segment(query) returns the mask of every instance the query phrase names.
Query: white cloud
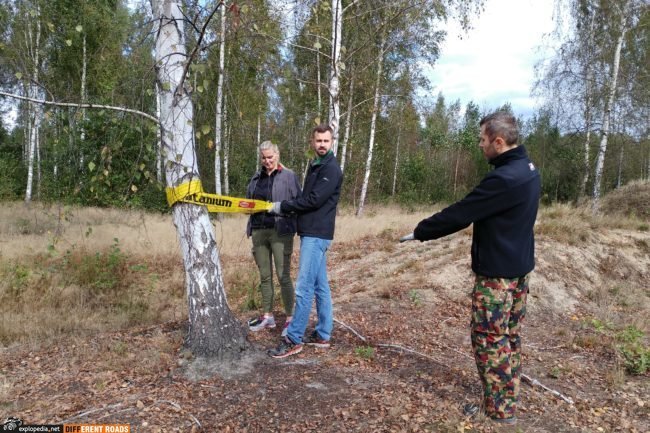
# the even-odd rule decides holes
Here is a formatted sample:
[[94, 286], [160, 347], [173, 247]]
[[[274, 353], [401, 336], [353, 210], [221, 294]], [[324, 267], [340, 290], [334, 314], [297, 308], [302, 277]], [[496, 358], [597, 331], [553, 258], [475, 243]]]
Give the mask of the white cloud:
[[463, 105], [470, 101], [477, 103], [484, 109], [496, 108], [509, 101], [517, 114], [530, 115], [536, 102], [529, 96], [534, 78], [534, 65], [543, 54], [540, 48], [544, 41], [544, 36], [553, 31], [553, 0], [487, 0], [483, 14], [472, 23], [474, 27], [468, 34], [464, 34], [456, 23], [449, 23], [447, 39], [442, 46], [440, 58], [433, 69], [428, 68], [427, 74], [434, 88], [434, 96], [441, 92], [449, 103], [459, 98]]

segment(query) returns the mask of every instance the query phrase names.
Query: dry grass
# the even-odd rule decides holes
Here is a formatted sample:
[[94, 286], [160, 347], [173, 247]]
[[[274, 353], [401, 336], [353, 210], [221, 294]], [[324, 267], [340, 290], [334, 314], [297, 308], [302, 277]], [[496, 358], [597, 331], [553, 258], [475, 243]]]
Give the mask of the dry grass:
[[[16, 342], [36, 342], [68, 335], [79, 335], [185, 318], [187, 313], [183, 272], [175, 229], [170, 216], [143, 212], [33, 204], [28, 207], [21, 203], [5, 203], [0, 209], [0, 344], [7, 345]], [[439, 208], [405, 211], [397, 207], [368, 207], [362, 218], [357, 218], [351, 208], [341, 208], [338, 218], [334, 245], [343, 261], [359, 261], [365, 259], [364, 240], [381, 240], [377, 251], [393, 255], [399, 237], [412, 231], [417, 223]], [[259, 308], [258, 275], [251, 254], [251, 241], [245, 237], [246, 215], [229, 215], [214, 222], [224, 268], [224, 276], [231, 306], [240, 313]], [[541, 210], [536, 232], [567, 244], [584, 245], [596, 230], [615, 228], [638, 229], [638, 219], [615, 216], [593, 216], [588, 208], [577, 208], [566, 205], [556, 205]], [[635, 304], [633, 296], [648, 296], [638, 288], [612, 293], [603, 288], [590, 294], [608, 318], [617, 310]], [[467, 258], [467, 246], [463, 245], [456, 250], [440, 249], [433, 253], [448, 255], [450, 261]], [[412, 259], [396, 264], [400, 272], [422, 273], [422, 264]], [[379, 283], [378, 291], [393, 297], [392, 284], [387, 280]], [[295, 242], [294, 262], [298, 259], [299, 242]], [[426, 284], [424, 275], [418, 283]]]
[[[5, 203], [0, 210], [0, 311], [2, 318], [0, 325], [0, 344], [32, 343], [59, 338], [147, 325], [186, 317], [187, 311], [184, 289], [184, 277], [175, 229], [170, 216], [143, 212], [93, 208], [79, 208], [57, 205]], [[251, 255], [251, 241], [245, 237], [246, 215], [228, 215], [221, 220], [213, 219], [224, 267], [224, 276], [231, 306], [242, 312], [259, 308], [258, 277]], [[405, 213], [398, 208], [379, 208], [367, 207], [365, 217], [357, 218], [352, 209], [342, 209], [337, 220], [335, 244], [353, 241], [368, 236], [380, 236], [392, 249], [396, 239], [412, 230], [416, 223], [431, 212]], [[296, 253], [300, 242], [295, 242]]]

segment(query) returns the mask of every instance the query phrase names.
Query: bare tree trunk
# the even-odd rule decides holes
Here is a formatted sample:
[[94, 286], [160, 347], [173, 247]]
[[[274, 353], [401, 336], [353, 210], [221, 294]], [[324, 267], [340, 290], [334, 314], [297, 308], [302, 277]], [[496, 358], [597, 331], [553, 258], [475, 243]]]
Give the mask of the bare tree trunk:
[[257, 135], [256, 144], [254, 150], [254, 158], [256, 162], [256, 170], [257, 172], [260, 168], [260, 158], [259, 154], [258, 147], [261, 142], [261, 106], [257, 117]]
[[379, 109], [380, 91], [380, 87], [383, 65], [384, 49], [386, 42], [386, 35], [384, 34], [381, 41], [379, 53], [374, 96], [373, 108], [371, 120], [369, 145], [368, 146], [368, 152], [363, 183], [356, 215], [361, 216], [363, 212], [368, 186], [370, 176], [373, 152], [376, 126], [376, 120]]
[[225, 126], [224, 137], [224, 153], [223, 157], [224, 161], [224, 171], [223, 175], [224, 181], [224, 189], [225, 195], [229, 195], [229, 165], [230, 129], [230, 122], [228, 122], [227, 107], [224, 102], [224, 122]]
[[343, 141], [341, 158], [340, 161], [340, 165], [342, 173], [344, 173], [346, 161], [346, 155], [348, 143], [350, 137], [351, 125], [353, 101], [354, 79], [354, 74], [350, 72], [350, 79], [349, 96], [346, 116], [345, 133]]
[[218, 195], [222, 194], [221, 170], [222, 128], [223, 91], [223, 86], [225, 66], [225, 32], [226, 18], [225, 13], [227, 0], [223, 0], [221, 9], [220, 36], [219, 71], [216, 106], [215, 127], [215, 191]]
[[329, 124], [333, 131], [332, 136], [332, 150], [336, 156], [338, 149], [339, 126], [340, 110], [339, 102], [340, 90], [340, 81], [341, 67], [340, 56], [342, 33], [343, 10], [341, 0], [332, 0], [332, 41], [330, 73], [329, 90], [330, 99], [329, 108]]
[[[402, 127], [402, 123], [400, 118], [396, 143], [396, 151], [394, 167], [392, 187], [391, 196], [395, 197], [396, 188], [396, 184], [399, 166], [399, 158], [400, 144]], [[402, 118], [403, 116], [403, 104], [400, 112]]]
[[[161, 127], [160, 122], [158, 122], [157, 137], [156, 162], [157, 172], [156, 177], [158, 182], [162, 184], [163, 180], [163, 169], [162, 146]], [[159, 83], [156, 81], [155, 85], [156, 95], [156, 116], [159, 120], [161, 118], [160, 95]]]
[[[173, 220], [177, 230], [184, 263], [189, 312], [189, 330], [184, 344], [196, 355], [215, 356], [222, 358], [237, 357], [247, 346], [244, 329], [230, 310], [227, 302], [220, 259], [213, 227], [205, 207], [184, 203], [175, 203], [172, 210]], [[184, 28], [185, 17], [180, 10], [181, 3], [176, 0], [150, 0], [156, 26], [154, 33], [156, 37], [155, 49], [157, 78], [160, 83], [162, 139], [164, 148], [167, 187], [172, 188], [199, 178], [196, 154], [194, 149], [193, 120], [193, 105], [186, 88], [182, 85], [186, 50]]]
[[622, 170], [624, 155], [624, 145], [625, 144], [621, 143], [621, 147], [620, 149], [618, 165], [617, 180], [617, 188], [620, 188], [622, 184]]
[[[31, 131], [29, 135], [30, 139], [28, 153], [28, 173], [25, 197], [25, 203], [31, 202], [33, 185], [34, 171], [34, 163], [39, 141], [39, 134], [41, 119], [41, 107], [30, 102]], [[36, 27], [34, 39], [32, 39], [31, 23], [28, 27], [28, 46], [30, 57], [33, 62], [32, 83], [28, 85], [29, 91], [29, 97], [36, 98], [38, 95], [38, 88], [35, 83], [39, 83], [40, 51], [41, 23], [40, 22], [40, 9], [36, 5], [35, 21], [36, 19]]]
[[610, 128], [611, 114], [615, 100], [616, 88], [619, 69], [621, 52], [624, 39], [627, 30], [626, 23], [626, 14], [625, 11], [621, 14], [621, 19], [620, 23], [621, 33], [617, 40], [612, 68], [612, 74], [610, 83], [609, 94], [603, 115], [602, 130], [602, 135], [597, 157], [594, 179], [593, 202], [592, 207], [594, 212], [598, 212], [600, 201], [602, 177], [603, 176], [604, 160], [607, 147], [608, 139]]
[[[317, 38], [317, 42], [315, 43], [316, 53], [317, 82], [317, 103], [318, 117], [320, 120], [322, 111], [321, 112], [322, 102], [322, 88], [321, 90], [322, 85], [320, 59], [320, 51], [321, 45], [319, 40]], [[316, 15], [316, 27], [319, 28], [318, 12]]]
[[580, 194], [582, 196], [586, 195], [587, 182], [588, 182], [590, 170], [590, 145], [592, 122], [592, 112], [591, 107], [592, 103], [593, 81], [593, 65], [591, 61], [592, 59], [593, 41], [595, 17], [595, 13], [592, 12], [589, 29], [587, 46], [590, 54], [588, 60], [585, 64], [586, 74], [585, 116], [585, 120], [586, 134], [584, 148], [584, 175], [581, 183]]
[[[82, 65], [81, 88], [81, 102], [82, 104], [87, 102], [87, 63], [86, 33], [84, 28], [84, 33], [82, 37]], [[79, 165], [81, 172], [85, 171], [84, 167], [85, 161], [84, 149], [85, 135], [85, 122], [87, 118], [87, 111], [85, 107], [81, 107], [82, 117], [82, 124], [80, 138], [80, 158]]]

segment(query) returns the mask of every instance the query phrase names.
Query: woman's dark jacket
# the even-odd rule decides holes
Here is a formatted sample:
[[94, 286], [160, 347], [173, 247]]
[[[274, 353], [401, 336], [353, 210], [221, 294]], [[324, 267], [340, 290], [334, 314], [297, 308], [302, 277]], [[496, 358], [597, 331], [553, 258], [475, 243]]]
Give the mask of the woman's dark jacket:
[[[271, 197], [267, 197], [267, 200], [275, 202], [285, 200], [289, 200], [301, 195], [301, 190], [298, 178], [293, 171], [278, 163], [278, 168], [272, 175], [272, 182]], [[297, 230], [297, 223], [295, 215], [275, 215], [275, 227], [279, 235], [295, 234]], [[262, 170], [266, 169], [263, 166], [251, 179], [247, 189], [246, 198], [254, 198], [255, 189], [262, 175]], [[253, 214], [248, 221], [246, 231], [248, 238], [252, 233], [252, 222]]]

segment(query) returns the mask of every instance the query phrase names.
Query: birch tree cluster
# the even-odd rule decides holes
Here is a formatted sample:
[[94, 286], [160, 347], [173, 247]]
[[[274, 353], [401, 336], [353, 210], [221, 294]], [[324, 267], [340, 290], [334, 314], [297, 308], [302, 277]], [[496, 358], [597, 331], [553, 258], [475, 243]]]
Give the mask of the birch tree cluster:
[[[480, 16], [484, 1], [378, 0], [228, 0], [200, 2], [160, 2], [180, 8], [185, 43], [183, 88], [192, 104], [192, 149], [205, 191], [241, 197], [252, 174], [259, 168], [256, 145], [268, 139], [280, 145], [282, 163], [302, 174], [309, 162], [308, 135], [312, 127], [321, 122], [334, 126], [335, 150], [345, 176], [342, 200], [362, 214], [367, 203], [397, 202], [408, 205], [459, 199], [489, 170], [476, 144], [480, 117], [498, 108], [512, 110], [506, 100], [500, 108], [447, 100], [425, 74], [425, 65], [435, 65], [443, 40], [460, 36], [444, 32], [448, 21], [457, 20], [467, 28]], [[156, 77], [156, 13], [149, 2], [118, 0], [0, 0], [0, 93], [0, 111], [0, 199], [57, 200], [86, 205], [139, 207], [166, 210], [164, 191], [168, 157], [160, 135], [161, 94], [171, 90]], [[521, 118], [522, 140], [542, 171], [545, 201], [568, 201], [594, 197], [629, 181], [650, 178], [650, 84], [648, 76], [648, 5], [643, 0], [558, 0], [557, 54], [539, 66], [535, 91], [545, 103], [531, 118]]]
[[[550, 199], [563, 200], [583, 196], [591, 197], [596, 209], [602, 194], [634, 179], [650, 179], [650, 45], [650, 5], [645, 0], [558, 0], [556, 4], [557, 26], [554, 40], [558, 43], [555, 56], [539, 65], [536, 90], [545, 103], [534, 120], [531, 135], [531, 142], [535, 143], [538, 159], [549, 168], [545, 181], [544, 191]], [[580, 182], [570, 181], [571, 177], [577, 178]]]

